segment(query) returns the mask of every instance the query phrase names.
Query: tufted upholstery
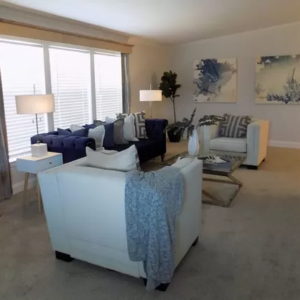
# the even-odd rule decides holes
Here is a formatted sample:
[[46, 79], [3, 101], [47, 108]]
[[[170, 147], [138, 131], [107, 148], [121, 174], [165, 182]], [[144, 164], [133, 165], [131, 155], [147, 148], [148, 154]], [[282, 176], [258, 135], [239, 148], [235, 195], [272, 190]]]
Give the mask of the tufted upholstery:
[[[63, 163], [67, 163], [72, 161], [83, 157], [86, 155], [85, 150], [87, 146], [95, 150], [96, 148], [94, 139], [86, 137], [68, 136], [61, 135], [57, 135], [57, 131], [44, 134], [39, 135], [40, 140], [42, 143], [46, 143], [48, 147], [48, 151], [62, 153], [63, 155]], [[31, 144], [37, 143], [37, 136], [33, 136], [31, 139]]]
[[[165, 129], [169, 121], [162, 119], [147, 119], [145, 123], [148, 139], [141, 139], [137, 142], [129, 142], [128, 144], [120, 145], [115, 145], [112, 147], [105, 149], [112, 150], [121, 151], [126, 149], [132, 145], [135, 144], [137, 148], [140, 161], [142, 163], [166, 153], [166, 138]], [[64, 163], [70, 162], [86, 156], [85, 149], [87, 146], [95, 150], [95, 143], [94, 139], [85, 137], [70, 136], [58, 135], [57, 131], [51, 132], [39, 135], [41, 142], [48, 144], [48, 151], [62, 153]], [[31, 139], [31, 144], [37, 143], [37, 136], [33, 136]], [[92, 129], [92, 125], [85, 125], [85, 127], [90, 126]]]

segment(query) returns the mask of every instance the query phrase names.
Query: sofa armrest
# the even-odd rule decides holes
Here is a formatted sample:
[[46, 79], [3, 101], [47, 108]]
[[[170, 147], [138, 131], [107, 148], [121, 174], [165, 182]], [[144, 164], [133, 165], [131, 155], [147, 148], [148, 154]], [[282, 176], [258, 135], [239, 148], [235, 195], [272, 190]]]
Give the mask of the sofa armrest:
[[[40, 142], [47, 144], [47, 148], [49, 152], [55, 152], [63, 154], [63, 162], [66, 163], [86, 156], [86, 152], [85, 147], [89, 147], [94, 150], [96, 149], [95, 139], [90, 138], [86, 137], [70, 136], [66, 135], [44, 134], [39, 135]], [[37, 137], [35, 136], [31, 138], [31, 143], [33, 144], [37, 143]]]
[[219, 122], [215, 125], [205, 126], [201, 126], [200, 129], [200, 134], [201, 152], [204, 153], [208, 153], [210, 150], [210, 140], [218, 137], [219, 133]]
[[[39, 140], [41, 141], [47, 136], [58, 136], [58, 132], [56, 131], [51, 131], [51, 132], [39, 134]], [[36, 144], [37, 142], [37, 135], [35, 135], [31, 137], [31, 144]]]
[[149, 139], [159, 140], [162, 139], [166, 140], [166, 135], [165, 130], [168, 124], [168, 121], [164, 119], [146, 119], [145, 122], [146, 132]]
[[248, 125], [247, 132], [247, 158], [245, 164], [249, 165], [258, 166], [267, 155], [268, 138], [269, 132], [269, 120], [256, 120]]

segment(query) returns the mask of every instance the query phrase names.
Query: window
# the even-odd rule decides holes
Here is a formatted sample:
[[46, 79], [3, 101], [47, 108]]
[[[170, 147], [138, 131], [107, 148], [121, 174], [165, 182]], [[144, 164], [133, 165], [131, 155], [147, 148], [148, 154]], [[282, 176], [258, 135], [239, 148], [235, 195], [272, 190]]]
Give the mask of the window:
[[106, 116], [115, 117], [116, 113], [122, 113], [122, 84], [121, 61], [121, 56], [119, 53], [115, 54], [107, 53], [95, 53], [94, 57], [95, 65], [95, 77], [96, 99], [96, 117], [100, 120], [104, 120]]
[[115, 117], [116, 113], [122, 113], [122, 75], [121, 54], [116, 52], [101, 50], [101, 52], [86, 48], [78, 49], [68, 45], [64, 47], [43, 42], [25, 41], [19, 41], [0, 37], [0, 65], [2, 80], [4, 101], [5, 117], [7, 128], [9, 158], [11, 162], [17, 158], [31, 153], [30, 138], [36, 134], [35, 115], [17, 115], [16, 108], [15, 96], [37, 94], [53, 93], [55, 100], [55, 113], [38, 116], [40, 133], [56, 130], [60, 128], [67, 129], [73, 124], [83, 125], [92, 122], [93, 117], [104, 120], [106, 116]]
[[[14, 161], [17, 157], [30, 154], [30, 137], [36, 134], [36, 125], [32, 122], [34, 119], [34, 115], [17, 115], [16, 111], [15, 98], [16, 95], [34, 94], [34, 89], [36, 94], [45, 94], [44, 66], [43, 49], [41, 45], [12, 42], [7, 42], [0, 39], [0, 64], [3, 90], [5, 115], [7, 130], [9, 154], [10, 161]], [[39, 126], [40, 132], [46, 131], [45, 115], [39, 115]]]
[[83, 125], [90, 122], [90, 97], [91, 84], [90, 73], [90, 52], [77, 51], [69, 49], [55, 48], [49, 48], [50, 60], [51, 80], [52, 92], [55, 97], [54, 129], [61, 128], [68, 128], [73, 124]]

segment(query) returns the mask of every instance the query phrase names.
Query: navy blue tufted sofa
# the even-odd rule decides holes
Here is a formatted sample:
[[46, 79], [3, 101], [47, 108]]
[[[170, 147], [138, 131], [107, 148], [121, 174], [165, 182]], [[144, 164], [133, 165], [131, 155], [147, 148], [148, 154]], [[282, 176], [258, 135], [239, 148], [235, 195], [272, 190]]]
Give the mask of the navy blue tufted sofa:
[[[116, 145], [110, 148], [106, 148], [106, 150], [112, 150], [121, 151], [126, 149], [135, 143], [141, 164], [156, 157], [161, 156], [162, 161], [166, 152], [166, 138], [165, 129], [168, 123], [168, 121], [164, 119], [146, 119], [145, 125], [148, 139], [141, 139], [137, 142], [129, 142], [128, 144]], [[63, 155], [63, 162], [67, 163], [86, 156], [85, 148], [89, 147], [95, 150], [95, 142], [93, 138], [84, 137], [58, 135], [57, 131], [41, 134], [39, 134], [40, 142], [46, 143], [48, 147], [48, 151], [62, 153]], [[31, 137], [31, 144], [37, 143], [37, 135]]]

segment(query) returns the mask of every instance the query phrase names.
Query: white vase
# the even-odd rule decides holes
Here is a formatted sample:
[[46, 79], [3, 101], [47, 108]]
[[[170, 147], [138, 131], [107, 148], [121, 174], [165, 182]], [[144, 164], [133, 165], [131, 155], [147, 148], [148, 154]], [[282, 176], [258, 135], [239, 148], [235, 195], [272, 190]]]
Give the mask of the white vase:
[[189, 155], [194, 156], [198, 155], [199, 151], [199, 142], [198, 133], [196, 129], [194, 129], [191, 136], [190, 136], [188, 144], [188, 149]]

